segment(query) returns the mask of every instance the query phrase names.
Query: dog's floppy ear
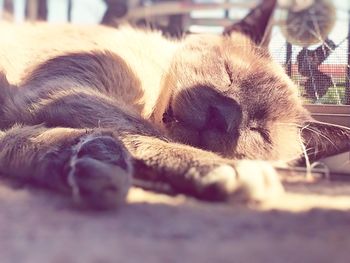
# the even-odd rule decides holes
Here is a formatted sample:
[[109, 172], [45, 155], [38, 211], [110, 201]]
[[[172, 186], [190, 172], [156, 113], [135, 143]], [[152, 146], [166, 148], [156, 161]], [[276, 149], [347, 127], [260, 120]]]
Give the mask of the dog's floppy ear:
[[270, 40], [271, 28], [272, 16], [274, 12], [276, 6], [277, 0], [262, 0], [260, 4], [250, 11], [247, 16], [238, 22], [230, 26], [226, 27], [224, 31], [224, 35], [229, 35], [235, 32], [239, 32], [245, 34], [255, 43], [260, 46], [267, 46]]
[[343, 152], [350, 151], [350, 128], [345, 127], [336, 125], [319, 122], [315, 121], [312, 121], [305, 124], [304, 128], [302, 128], [302, 135], [306, 150], [307, 150], [307, 154], [310, 160], [313, 161]]

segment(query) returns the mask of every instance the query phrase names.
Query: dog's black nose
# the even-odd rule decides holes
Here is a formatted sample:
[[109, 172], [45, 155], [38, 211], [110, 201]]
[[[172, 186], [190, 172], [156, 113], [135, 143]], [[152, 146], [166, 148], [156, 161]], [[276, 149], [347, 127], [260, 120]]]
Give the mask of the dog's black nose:
[[229, 133], [236, 132], [238, 127], [242, 121], [242, 111], [241, 107], [237, 101], [229, 96], [221, 93], [213, 87], [209, 86], [201, 85], [199, 86], [195, 86], [191, 88], [183, 90], [174, 96], [173, 101], [173, 112], [177, 119], [185, 126], [202, 132], [206, 130], [209, 131], [213, 131], [221, 133]]
[[237, 129], [240, 124], [242, 120], [242, 112], [241, 108], [237, 102], [230, 98], [221, 96], [216, 98], [210, 104], [207, 109], [206, 125], [204, 126], [208, 129], [214, 129], [218, 130], [222, 132], [229, 133], [229, 132]]

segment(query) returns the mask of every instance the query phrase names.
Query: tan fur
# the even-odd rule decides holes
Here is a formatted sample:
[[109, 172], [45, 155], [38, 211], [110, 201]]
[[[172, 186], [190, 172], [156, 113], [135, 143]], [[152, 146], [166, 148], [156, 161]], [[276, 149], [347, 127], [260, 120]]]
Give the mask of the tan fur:
[[[1, 24], [0, 29], [0, 66], [4, 72], [0, 80], [0, 129], [4, 130], [0, 135], [0, 172], [64, 192], [71, 191], [78, 201], [97, 208], [106, 208], [118, 206], [127, 193], [131, 176], [144, 180], [156, 181], [166, 184], [173, 190], [209, 200], [228, 200], [243, 192], [244, 199], [262, 200], [280, 193], [282, 189], [276, 173], [270, 163], [259, 160], [288, 162], [299, 158], [302, 154], [300, 127], [312, 119], [303, 107], [297, 95], [297, 88], [286, 75], [280, 65], [273, 61], [264, 47], [256, 45], [259, 38], [251, 38], [236, 31], [225, 36], [205, 35], [187, 36], [180, 40], [168, 40], [156, 32], [136, 29], [126, 26], [116, 29], [99, 26], [49, 25], [45, 24], [25, 25]], [[264, 15], [258, 12], [253, 15]]]
[[[34, 26], [29, 24], [19, 25], [6, 24], [1, 23], [1, 47], [0, 56], [2, 66], [6, 72], [8, 80], [12, 83], [16, 84], [20, 83], [22, 79], [26, 77], [26, 72], [33, 67], [51, 58], [70, 52], [80, 52], [103, 51], [107, 50], [119, 55], [122, 60], [128, 65], [133, 72], [137, 72], [137, 79], [140, 80], [139, 87], [142, 91], [143, 95], [138, 103], [145, 103], [143, 110], [143, 116], [148, 117], [151, 113], [158, 97], [162, 77], [169, 66], [170, 61], [176, 48], [179, 44], [164, 38], [159, 32], [139, 30], [126, 26], [118, 30], [114, 30], [110, 28], [101, 26], [54, 25], [38, 24]], [[125, 94], [134, 93], [138, 91], [135, 86], [130, 91], [128, 83], [133, 81], [128, 73], [127, 76], [121, 76], [117, 81], [122, 81], [117, 91]], [[124, 86], [124, 81], [129, 82]], [[122, 77], [126, 77], [125, 81]], [[113, 69], [110, 70], [114, 73]]]
[[[252, 87], [250, 93], [255, 94], [263, 92], [256, 89], [266, 89], [260, 84], [255, 84], [250, 78], [255, 75], [259, 78], [277, 78], [263, 85], [271, 85], [271, 100], [277, 100], [279, 95], [284, 104], [282, 109], [278, 103], [273, 111], [283, 109], [283, 112], [276, 114], [279, 124], [271, 128], [278, 144], [273, 146], [276, 153], [246, 154], [248, 148], [247, 144], [255, 143], [242, 137], [246, 142], [238, 143], [237, 149], [238, 155], [245, 155], [250, 158], [287, 160], [297, 157], [301, 152], [300, 148], [286, 146], [286, 151], [278, 148], [288, 145], [288, 141], [297, 141], [297, 134], [293, 137], [289, 130], [287, 135], [283, 134], [286, 129], [283, 122], [296, 123], [301, 116], [297, 115], [302, 112], [301, 105], [297, 97], [297, 89], [284, 74], [280, 66], [267, 57], [260, 54], [260, 50], [246, 37], [238, 33], [225, 38], [217, 36], [203, 35], [191, 36], [181, 41], [170, 41], [160, 36], [158, 32], [147, 32], [127, 27], [116, 30], [99, 26], [93, 27], [71, 26], [51, 26], [43, 24], [39, 24], [34, 27], [30, 25], [21, 26], [15, 29], [10, 25], [2, 25], [4, 41], [0, 43], [1, 50], [6, 51], [1, 53], [2, 65], [10, 81], [20, 86], [29, 81], [30, 75], [23, 75], [44, 61], [71, 52], [95, 52], [108, 50], [111, 56], [118, 54], [113, 58], [113, 62], [105, 66], [102, 78], [108, 82], [108, 95], [117, 101], [119, 107], [131, 114], [141, 114], [142, 118], [149, 119], [152, 115], [152, 120], [158, 127], [162, 128], [162, 116], [169, 103], [171, 93], [175, 98], [177, 93], [199, 84], [210, 85], [217, 88], [220, 93], [240, 89], [239, 84], [244, 81], [250, 81], [258, 87]], [[29, 110], [35, 112], [49, 101], [74, 93], [73, 89], [58, 91], [59, 86], [65, 87], [72, 86], [71, 80], [60, 77], [59, 80], [45, 80], [45, 89], [56, 89], [49, 99], [43, 99], [36, 103], [32, 104]], [[233, 68], [234, 83], [230, 83], [230, 79], [225, 70], [224, 63], [230, 63], [229, 67]], [[14, 107], [19, 108], [24, 104], [21, 100], [15, 102]], [[234, 94], [237, 101], [246, 99], [242, 96]], [[25, 43], [25, 46], [19, 47], [9, 43]], [[286, 107], [299, 107], [300, 109], [286, 111]], [[96, 97], [101, 96], [90, 91], [85, 91]], [[246, 137], [250, 137], [248, 130], [242, 130], [242, 134], [248, 133]], [[272, 104], [267, 101], [260, 101], [261, 104]], [[185, 141], [180, 138], [180, 142]]]

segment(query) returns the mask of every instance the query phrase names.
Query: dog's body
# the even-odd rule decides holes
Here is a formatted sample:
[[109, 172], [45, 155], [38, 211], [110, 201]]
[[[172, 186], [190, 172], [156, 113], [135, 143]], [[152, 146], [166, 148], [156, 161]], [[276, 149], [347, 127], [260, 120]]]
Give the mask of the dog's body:
[[[138, 30], [127, 26], [116, 30], [104, 27], [60, 26], [38, 24], [17, 26], [1, 25], [0, 64], [5, 74], [1, 79], [0, 138], [0, 172], [64, 192], [72, 192], [76, 198], [94, 207], [115, 207], [125, 198], [132, 175], [143, 180], [158, 181], [169, 184], [175, 191], [210, 200], [226, 200], [242, 191], [246, 199], [262, 199], [281, 192], [282, 188], [275, 171], [268, 162], [246, 159], [289, 161], [301, 156], [300, 127], [311, 118], [301, 105], [296, 88], [279, 65], [272, 61], [265, 48], [257, 46], [262, 38], [250, 38], [235, 27], [228, 36], [190, 36], [178, 41], [166, 39], [157, 32]], [[267, 20], [263, 13], [258, 13], [263, 19], [257, 24], [265, 30]]]
[[117, 30], [101, 26], [82, 26], [38, 24], [34, 26], [29, 24], [21, 25], [2, 24], [1, 29], [2, 36], [1, 45], [2, 49], [1, 60], [1, 65], [6, 72], [8, 80], [12, 83], [20, 83], [22, 79], [27, 77], [28, 72], [45, 61], [58, 56], [74, 53], [97, 53], [101, 54], [107, 52], [117, 55], [115, 65], [110, 66], [121, 67], [121, 71], [113, 68], [105, 68], [114, 76], [110, 81], [110, 85], [117, 85], [113, 91], [113, 97], [133, 105], [139, 104], [138, 110], [144, 118], [149, 118], [152, 112], [160, 93], [162, 78], [167, 70], [176, 49], [181, 43], [165, 39], [159, 32], [139, 30], [126, 26], [121, 29]]

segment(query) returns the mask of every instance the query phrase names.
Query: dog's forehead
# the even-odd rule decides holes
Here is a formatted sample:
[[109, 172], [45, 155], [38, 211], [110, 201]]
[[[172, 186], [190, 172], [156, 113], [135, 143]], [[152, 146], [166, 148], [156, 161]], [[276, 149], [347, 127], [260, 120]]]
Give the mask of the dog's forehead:
[[185, 40], [185, 43], [189, 44], [205, 44], [209, 46], [211, 45], [220, 44], [222, 41], [223, 36], [212, 34], [195, 34], [191, 35], [188, 35]]

